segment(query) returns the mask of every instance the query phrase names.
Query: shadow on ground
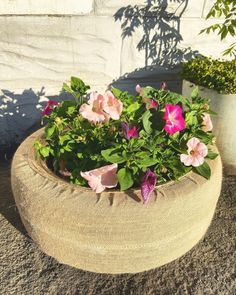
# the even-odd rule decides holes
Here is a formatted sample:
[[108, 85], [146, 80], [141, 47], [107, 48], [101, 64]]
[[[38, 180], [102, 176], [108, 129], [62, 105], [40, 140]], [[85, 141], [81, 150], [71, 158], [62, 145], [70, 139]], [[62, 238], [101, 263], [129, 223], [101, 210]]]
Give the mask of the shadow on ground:
[[236, 206], [235, 202], [236, 192], [236, 177], [224, 177], [223, 189], [212, 224], [203, 240], [189, 252], [179, 259], [162, 267], [145, 272], [136, 274], [110, 275], [91, 273], [60, 264], [52, 258], [42, 253], [26, 234], [16, 209], [10, 186], [10, 162], [0, 161], [0, 168], [0, 255], [1, 259], [0, 270], [0, 278], [1, 294], [34, 295], [47, 294], [60, 295], [69, 294], [96, 295], [125, 294], [144, 295], [148, 294], [179, 295], [187, 294], [192, 295], [204, 294], [209, 295], [214, 294], [234, 295], [236, 283], [234, 262], [235, 258], [235, 222]]
[[[0, 214], [5, 217], [4, 218], [10, 222], [12, 226], [16, 228], [19, 232], [23, 234], [27, 234], [25, 229], [20, 219], [20, 217], [16, 207], [13, 195], [11, 190], [10, 173], [10, 163], [6, 161], [1, 161], [0, 168], [1, 183], [0, 186]], [[5, 173], [2, 172], [4, 171]]]

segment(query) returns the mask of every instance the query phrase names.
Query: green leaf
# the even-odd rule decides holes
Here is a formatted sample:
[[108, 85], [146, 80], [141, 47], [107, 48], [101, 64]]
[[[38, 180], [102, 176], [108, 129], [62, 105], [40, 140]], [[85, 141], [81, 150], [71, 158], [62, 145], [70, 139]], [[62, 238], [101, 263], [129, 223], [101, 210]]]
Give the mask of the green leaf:
[[118, 180], [120, 185], [120, 189], [123, 191], [128, 189], [128, 188], [132, 187], [132, 186], [134, 182], [132, 178], [132, 176], [130, 172], [127, 168], [123, 168], [119, 170], [117, 174]]
[[42, 146], [41, 142], [38, 140], [34, 142], [34, 145], [35, 149], [40, 149]]
[[72, 145], [71, 147], [70, 143], [69, 143], [63, 147], [65, 151], [71, 152], [72, 150]]
[[70, 181], [72, 183], [80, 186], [84, 186], [88, 183], [87, 182], [81, 175], [80, 177], [80, 171], [78, 169], [74, 169], [72, 172], [71, 178]]
[[65, 141], [69, 141], [71, 138], [69, 134], [65, 134], [60, 136], [59, 137], [59, 144], [62, 145], [63, 145]]
[[208, 164], [206, 163], [208, 162], [204, 162], [201, 166], [196, 167], [195, 166], [193, 170], [198, 174], [209, 180], [211, 176], [211, 170]]
[[146, 157], [148, 157], [152, 154], [150, 152], [144, 151], [140, 151], [136, 153], [135, 156], [142, 159]]
[[150, 152], [146, 151], [145, 153], [145, 151], [141, 151], [141, 152], [136, 153], [136, 162], [139, 167], [149, 167], [154, 165], [159, 162], [158, 161], [158, 160], [152, 157]]
[[210, 150], [209, 149], [207, 156], [208, 159], [214, 160], [218, 155], [218, 154], [213, 152]]
[[207, 133], [202, 130], [198, 130], [195, 134], [196, 137], [200, 139], [200, 141], [201, 141], [206, 144], [207, 144], [211, 143], [213, 138], [214, 138], [214, 135], [211, 133]]
[[198, 87], [195, 87], [192, 92], [191, 94], [191, 98], [194, 100], [195, 99], [199, 96], [199, 91]]
[[[76, 106], [76, 102], [74, 101], [63, 101], [60, 105], [57, 110], [57, 114], [59, 117], [63, 117], [64, 118], [68, 116], [68, 109], [69, 111], [70, 107], [74, 107]], [[70, 111], [69, 112], [70, 114]]]
[[77, 91], [80, 89], [85, 87], [85, 83], [79, 78], [77, 77], [73, 77], [72, 75], [71, 80], [71, 86], [72, 90]]
[[120, 89], [113, 87], [111, 90], [113, 94], [116, 98], [119, 98], [122, 93], [122, 91]]
[[86, 93], [89, 88], [90, 90], [90, 86], [86, 85], [85, 84], [80, 78], [71, 76], [71, 86], [72, 92], [71, 92], [75, 98], [75, 99], [77, 103], [79, 98], [80, 99], [80, 103], [82, 103], [81, 99]]
[[121, 152], [120, 151], [120, 150], [116, 148], [112, 148], [110, 149], [102, 150], [101, 153], [104, 159], [109, 162], [112, 163], [122, 163], [126, 161], [127, 159], [122, 155], [117, 153]]
[[142, 118], [143, 126], [146, 132], [149, 134], [152, 132], [151, 123], [151, 121], [149, 120], [152, 116], [151, 112], [148, 110], [143, 114]]
[[82, 153], [77, 153], [77, 157], [80, 159], [83, 159], [83, 155], [85, 154]]
[[158, 161], [159, 160], [150, 157], [146, 157], [142, 159], [140, 159], [136, 161], [138, 166], [143, 167], [149, 167], [155, 165]]
[[179, 159], [169, 159], [169, 161], [167, 161], [169, 168], [173, 171], [176, 178], [177, 178], [191, 170], [191, 167], [187, 167], [182, 164], [184, 163], [181, 163]]
[[70, 106], [69, 108], [68, 106], [67, 113], [69, 116], [74, 115], [72, 114], [76, 111], [76, 107], [74, 106]]
[[35, 147], [37, 157], [40, 157], [41, 156], [40, 151], [40, 147], [41, 149], [43, 145], [39, 142], [41, 141], [39, 141], [38, 140], [34, 142], [34, 149]]
[[69, 93], [73, 93], [73, 92], [69, 86], [65, 83], [63, 83], [63, 90]]
[[217, 10], [216, 13], [217, 11], [217, 16], [218, 18], [221, 17], [222, 13], [222, 10]]
[[233, 26], [229, 26], [228, 29], [232, 37], [233, 36], [234, 38], [235, 34], [234, 27]]
[[45, 135], [46, 139], [50, 139], [50, 138], [54, 133], [56, 129], [56, 126], [54, 125], [51, 126], [46, 128], [45, 133]]
[[132, 113], [136, 111], [140, 108], [141, 105], [136, 101], [137, 102], [135, 102], [128, 107], [126, 111], [129, 113]]
[[220, 33], [219, 32], [221, 40], [221, 42], [224, 38], [225, 40], [226, 35], [227, 37], [228, 31], [226, 27], [222, 27], [222, 29]]
[[133, 150], [137, 150], [139, 151], [141, 147], [145, 145], [146, 144], [145, 140], [138, 138], [131, 138], [129, 142], [133, 149]]
[[40, 148], [39, 152], [41, 155], [41, 156], [45, 158], [49, 156], [50, 151], [50, 147], [48, 146], [46, 147], [44, 147]]
[[185, 153], [186, 148], [185, 150], [184, 147], [180, 146], [179, 142], [171, 142], [170, 146], [177, 151], [181, 153]]
[[203, 29], [198, 33], [200, 34], [204, 33], [206, 30], [207, 29]]
[[187, 126], [191, 126], [198, 125], [198, 120], [196, 116], [196, 111], [192, 111], [187, 113], [186, 112], [185, 121], [187, 125]]

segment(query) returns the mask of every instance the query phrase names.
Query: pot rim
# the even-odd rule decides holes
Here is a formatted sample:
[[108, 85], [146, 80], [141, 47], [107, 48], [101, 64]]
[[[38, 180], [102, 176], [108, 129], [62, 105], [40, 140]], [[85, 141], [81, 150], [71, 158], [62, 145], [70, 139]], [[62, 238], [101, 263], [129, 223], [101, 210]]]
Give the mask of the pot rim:
[[219, 95], [230, 97], [234, 97], [236, 96], [236, 92], [234, 93], [224, 93], [226, 92], [221, 93], [214, 89], [208, 88], [208, 87], [196, 84], [196, 83], [186, 79], [183, 79], [183, 82], [190, 84], [194, 84], [191, 86], [198, 86], [200, 89], [201, 90], [211, 91], [218, 94]]

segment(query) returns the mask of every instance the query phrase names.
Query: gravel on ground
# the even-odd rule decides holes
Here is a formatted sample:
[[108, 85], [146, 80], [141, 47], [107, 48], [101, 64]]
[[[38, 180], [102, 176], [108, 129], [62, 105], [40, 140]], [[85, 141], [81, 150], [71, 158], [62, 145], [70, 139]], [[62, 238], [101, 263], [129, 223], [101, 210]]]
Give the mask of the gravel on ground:
[[72, 295], [76, 294], [87, 295], [118, 295], [122, 294], [145, 295], [182, 295], [186, 294], [193, 295], [236, 295], [236, 273], [235, 269], [236, 261], [236, 241], [235, 237], [236, 227], [236, 176], [224, 177], [222, 191], [213, 221], [204, 238], [190, 251], [182, 257], [162, 267], [145, 272], [136, 274], [109, 275], [103, 274], [97, 274], [73, 268], [59, 263], [54, 259], [41, 252], [27, 234], [22, 224], [12, 195], [10, 181], [10, 161], [0, 160], [0, 295], [7, 295], [44, 295], [48, 294], [59, 295]]

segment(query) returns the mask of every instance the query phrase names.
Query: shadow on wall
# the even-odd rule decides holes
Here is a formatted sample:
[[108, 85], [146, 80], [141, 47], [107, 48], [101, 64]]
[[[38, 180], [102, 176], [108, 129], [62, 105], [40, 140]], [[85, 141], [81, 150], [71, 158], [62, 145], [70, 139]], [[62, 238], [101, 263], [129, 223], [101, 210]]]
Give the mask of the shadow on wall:
[[[143, 86], [151, 86], [159, 88], [162, 81], [167, 82], [169, 90], [176, 92], [181, 93], [182, 89], [182, 81], [178, 74], [180, 70], [181, 62], [188, 60], [200, 55], [199, 51], [192, 51], [191, 48], [180, 48], [180, 43], [183, 39], [180, 32], [181, 18], [188, 5], [189, 0], [146, 0], [145, 6], [131, 5], [119, 9], [114, 16], [115, 21], [121, 21], [122, 37], [124, 39], [133, 37], [137, 31], [141, 34], [141, 38], [137, 42], [137, 50], [145, 52], [145, 60], [142, 68], [138, 68], [131, 72], [123, 75], [113, 82], [111, 86], [134, 93], [136, 84]], [[173, 4], [170, 9], [169, 4]]]
[[20, 143], [30, 134], [41, 127], [42, 110], [49, 99], [54, 100], [60, 101], [69, 99], [69, 96], [63, 93], [58, 96], [46, 96], [44, 87], [42, 87], [40, 91], [36, 92], [31, 89], [25, 90], [20, 94], [16, 94], [8, 90], [1, 89], [0, 92], [0, 150], [3, 151], [9, 152], [13, 149]]
[[164, 68], [160, 66], [150, 66], [142, 68], [138, 69], [135, 69], [133, 72], [127, 73], [115, 80], [110, 84], [110, 87], [115, 87], [121, 89], [121, 90], [130, 92], [131, 94], [135, 94], [135, 86], [138, 84], [143, 87], [147, 86], [151, 86], [157, 89], [161, 87], [161, 82], [166, 82], [168, 90], [182, 94], [182, 80], [179, 74], [180, 68], [179, 66], [169, 69]]
[[[114, 16], [115, 21], [120, 21], [122, 30], [122, 38], [125, 39], [133, 36], [137, 30], [141, 30], [142, 34], [141, 38], [137, 44], [137, 50], [145, 52], [145, 67], [153, 65], [159, 65], [167, 68], [171, 68], [183, 61], [190, 59], [197, 55], [198, 51], [193, 51], [189, 48], [179, 48], [179, 44], [183, 40], [180, 31], [181, 18], [188, 5], [188, 0], [146, 0], [146, 5], [141, 7], [137, 5], [132, 6], [130, 5], [119, 9]], [[169, 7], [169, 3], [176, 4], [173, 12]]]

